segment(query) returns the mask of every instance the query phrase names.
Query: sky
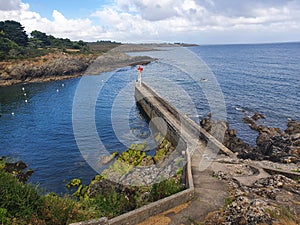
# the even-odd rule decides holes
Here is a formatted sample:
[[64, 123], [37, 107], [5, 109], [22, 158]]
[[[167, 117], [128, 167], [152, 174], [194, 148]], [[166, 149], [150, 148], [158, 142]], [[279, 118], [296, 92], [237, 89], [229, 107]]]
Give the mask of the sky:
[[129, 43], [167, 42], [168, 43], [179, 42], [201, 44], [229, 44], [252, 43], [291, 42], [300, 41], [300, 0], [86, 0], [82, 1], [50, 0], [0, 0], [0, 21], [13, 20], [20, 22], [28, 34], [35, 29], [57, 37], [88, 41], [107, 40]]

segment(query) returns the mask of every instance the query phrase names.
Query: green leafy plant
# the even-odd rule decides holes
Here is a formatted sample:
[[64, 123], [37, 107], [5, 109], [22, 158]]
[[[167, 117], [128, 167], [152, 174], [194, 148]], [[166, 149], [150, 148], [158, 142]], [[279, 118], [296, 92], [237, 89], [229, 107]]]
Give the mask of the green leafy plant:
[[102, 216], [105, 216], [111, 218], [118, 215], [131, 210], [135, 208], [135, 204], [129, 200], [129, 199], [126, 195], [118, 193], [118, 192], [114, 190], [110, 190], [112, 191], [104, 193], [99, 193], [93, 201], [93, 205], [95, 205], [97, 210], [101, 211], [102, 212]]
[[153, 201], [155, 201], [164, 198], [181, 191], [185, 189], [184, 185], [179, 182], [177, 178], [170, 178], [166, 180], [163, 180], [162, 182], [154, 184], [152, 187], [150, 194]]

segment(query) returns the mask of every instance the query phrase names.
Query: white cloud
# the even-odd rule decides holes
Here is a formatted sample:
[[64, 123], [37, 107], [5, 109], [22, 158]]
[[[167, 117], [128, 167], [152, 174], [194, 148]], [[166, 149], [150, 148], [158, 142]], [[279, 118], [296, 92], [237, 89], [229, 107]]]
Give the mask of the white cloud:
[[31, 11], [29, 4], [20, 3], [19, 5], [20, 7], [13, 10], [0, 10], [0, 20], [15, 20], [20, 22], [25, 28], [28, 34], [34, 30], [38, 30], [57, 37], [68, 38], [75, 40], [84, 39], [88, 39], [94, 34], [100, 34], [103, 32], [100, 27], [93, 26], [91, 20], [87, 18], [85, 19], [69, 19], [65, 18], [63, 14], [56, 10], [52, 12], [53, 20], [49, 20], [48, 18], [43, 18], [39, 13]]
[[5, 0], [0, 0], [0, 10], [2, 11], [6, 11], [17, 10], [21, 9], [21, 5], [24, 4], [19, 0], [9, 0], [11, 1]]
[[[296, 40], [300, 35], [300, 1], [284, 0], [254, 0], [250, 1], [222, 0], [115, 0], [113, 5], [105, 5], [100, 9], [91, 14], [90, 18], [86, 18], [80, 19], [75, 17], [71, 19], [65, 17], [62, 12], [54, 10], [51, 19], [41, 17], [39, 13], [31, 11], [29, 5], [21, 2], [21, 0], [11, 0], [0, 6], [0, 20], [11, 19], [19, 21], [26, 29], [29, 32], [36, 29], [59, 37], [67, 37], [74, 40], [84, 39], [88, 41], [106, 39], [128, 42], [164, 41], [171, 42], [175, 41], [204, 43], [219, 42], [217, 43], [236, 41], [242, 42], [261, 41], [273, 41]], [[5, 1], [0, 0], [1, 3]]]

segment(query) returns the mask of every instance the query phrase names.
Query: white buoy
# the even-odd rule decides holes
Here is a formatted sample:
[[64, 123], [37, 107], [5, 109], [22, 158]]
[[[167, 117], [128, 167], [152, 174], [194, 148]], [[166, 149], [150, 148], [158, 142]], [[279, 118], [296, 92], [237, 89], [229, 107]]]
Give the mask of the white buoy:
[[66, 85], [63, 84], [60, 86], [64, 87]]
[[22, 90], [25, 91], [25, 89], [26, 88], [22, 87]]
[[104, 81], [105, 80], [102, 80], [102, 84]]
[[11, 114], [13, 117], [15, 115], [13, 111]]
[[25, 96], [28, 94], [24, 93], [24, 97]]
[[25, 103], [29, 102], [27, 101], [29, 100], [25, 99]]
[[59, 89], [57, 89], [56, 92], [59, 92]]

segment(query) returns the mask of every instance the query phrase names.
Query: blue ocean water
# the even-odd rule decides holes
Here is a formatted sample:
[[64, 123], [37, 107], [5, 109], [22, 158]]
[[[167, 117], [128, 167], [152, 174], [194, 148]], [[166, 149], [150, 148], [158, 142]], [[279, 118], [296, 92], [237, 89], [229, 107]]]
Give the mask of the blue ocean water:
[[[84, 183], [88, 183], [96, 173], [83, 157], [74, 136], [72, 111], [76, 92], [82, 82], [80, 78], [67, 80], [44, 83], [26, 84], [0, 88], [0, 111], [2, 115], [0, 119], [0, 155], [10, 156], [16, 160], [24, 160], [35, 172], [29, 181], [33, 183], [39, 183], [42, 188], [59, 193], [66, 193], [65, 183], [73, 178], [81, 178]], [[261, 122], [265, 124], [285, 129], [288, 118], [300, 120], [299, 86], [300, 82], [300, 43], [287, 43], [283, 44], [236, 45], [196, 46], [187, 49], [200, 57], [215, 76], [225, 101], [227, 119], [230, 124], [231, 128], [237, 129], [239, 137], [251, 144], [255, 144], [256, 133], [252, 131], [242, 122], [242, 118], [255, 112], [265, 113], [267, 119]], [[139, 113], [136, 107], [134, 97], [134, 83], [136, 79], [136, 67], [126, 67], [109, 73], [84, 77], [88, 82], [96, 83], [97, 92], [94, 114], [95, 125], [102, 144], [108, 152], [124, 151], [130, 143], [139, 142], [149, 139], [150, 133], [145, 120]], [[203, 118], [210, 112], [210, 106], [205, 91], [205, 87], [209, 82], [201, 84], [201, 89], [190, 76], [178, 68], [159, 60], [144, 67], [143, 79], [158, 92], [178, 108], [195, 120]], [[160, 54], [162, 60], [167, 52], [161, 51], [154, 54]], [[86, 116], [83, 109], [82, 118]], [[89, 141], [87, 132], [87, 139], [82, 141]]]
[[261, 122], [265, 125], [286, 129], [288, 118], [300, 121], [300, 43], [279, 43], [277, 44], [236, 45], [205, 46], [195, 47], [191, 49], [204, 60], [214, 73], [222, 89], [226, 104], [227, 112], [227, 118], [232, 128], [237, 129], [239, 136], [254, 146], [257, 133], [252, 131], [242, 122], [242, 118], [247, 115], [251, 116], [256, 112], [265, 113], [266, 119]]

